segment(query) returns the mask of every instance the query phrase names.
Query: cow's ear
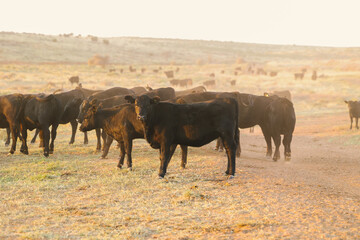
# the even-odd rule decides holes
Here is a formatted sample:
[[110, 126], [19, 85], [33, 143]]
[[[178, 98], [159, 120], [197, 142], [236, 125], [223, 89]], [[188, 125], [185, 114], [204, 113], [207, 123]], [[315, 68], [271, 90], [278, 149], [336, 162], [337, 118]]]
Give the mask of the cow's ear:
[[134, 97], [130, 95], [127, 95], [124, 97], [125, 99], [126, 100], [130, 103], [135, 103], [135, 98]]
[[348, 104], [348, 101], [344, 100], [345, 103]]
[[97, 99], [96, 98], [92, 99], [89, 103], [91, 105], [95, 105], [97, 103]]
[[160, 102], [160, 97], [159, 96], [155, 96], [153, 99], [152, 98], [150, 102], [153, 104], [156, 104]]

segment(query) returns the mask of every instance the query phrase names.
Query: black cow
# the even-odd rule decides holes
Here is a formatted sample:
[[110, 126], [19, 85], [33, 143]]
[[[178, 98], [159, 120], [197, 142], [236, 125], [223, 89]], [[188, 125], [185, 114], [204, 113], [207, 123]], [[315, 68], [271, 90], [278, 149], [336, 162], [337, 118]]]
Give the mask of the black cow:
[[[84, 116], [84, 120], [80, 127], [80, 131], [89, 131], [98, 128], [103, 128], [106, 133], [109, 137], [106, 142], [102, 158], [105, 158], [108, 153], [111, 144], [114, 138], [119, 143], [120, 153], [118, 167], [121, 169], [124, 163], [125, 153], [127, 157], [127, 162], [128, 168], [132, 169], [132, 141], [135, 139], [144, 138], [144, 132], [142, 123], [137, 118], [134, 104], [125, 104], [111, 108], [99, 109], [99, 107], [93, 105]], [[181, 166], [185, 169], [186, 161], [186, 153], [184, 151], [182, 157], [182, 162]], [[182, 150], [183, 146], [181, 146]]]
[[210, 142], [221, 136], [227, 151], [228, 163], [226, 174], [234, 177], [235, 171], [236, 146], [238, 145], [239, 133], [237, 122], [238, 118], [238, 111], [237, 102], [233, 99], [229, 98], [223, 99], [217, 99], [207, 102], [191, 104], [174, 104], [167, 102], [159, 102], [159, 97], [151, 98], [145, 94], [136, 98], [135, 103], [135, 109], [138, 119], [142, 121], [145, 133], [145, 138], [150, 145], [156, 149], [160, 149], [160, 158], [161, 162], [159, 176], [164, 177], [171, 158], [171, 154], [178, 144], [182, 145], [198, 147], [202, 146]]
[[[92, 94], [97, 92], [97, 90], [91, 90], [80, 87], [75, 88], [77, 89], [61, 93], [55, 94], [54, 95], [59, 101], [61, 106], [61, 110], [58, 114], [62, 116], [62, 119], [60, 120], [60, 124], [65, 124], [70, 123], [72, 128], [72, 132], [71, 137], [69, 144], [74, 144], [75, 138], [78, 123], [76, 119], [79, 113], [79, 108], [82, 100], [86, 98]], [[37, 129], [31, 143], [34, 143], [39, 132], [39, 129]], [[88, 144], [88, 138], [87, 133], [84, 133], [84, 144]], [[39, 144], [42, 146], [42, 143]]]
[[187, 95], [193, 93], [199, 93], [206, 92], [206, 88], [203, 86], [199, 86], [189, 89], [181, 91], [175, 91], [176, 98], [177, 97]]
[[356, 128], [359, 129], [358, 122], [358, 118], [360, 118], [360, 101], [344, 101], [348, 106], [350, 119], [351, 123], [350, 125], [350, 129], [352, 129], [353, 119], [354, 118], [355, 118], [356, 124]]
[[[45, 97], [29, 96], [27, 98], [26, 103], [23, 104], [20, 116], [20, 121], [22, 141], [22, 145], [20, 151], [23, 153], [28, 154], [27, 139], [27, 129], [32, 130], [36, 128], [40, 130], [40, 134], [42, 137], [44, 145], [44, 156], [48, 157], [50, 153], [53, 153], [54, 149], [54, 141], [56, 137], [56, 131], [59, 124], [61, 120], [63, 111], [62, 109], [61, 102], [52, 94]], [[49, 145], [50, 138], [50, 134], [49, 127], [52, 126], [51, 133], [51, 142]]]
[[161, 101], [163, 101], [175, 98], [175, 91], [173, 88], [169, 87], [163, 88], [153, 89], [149, 87], [149, 91], [145, 93], [141, 94], [142, 95], [146, 95], [152, 98], [156, 96], [160, 97]]
[[134, 94], [140, 94], [148, 92], [147, 91], [145, 87], [137, 86], [139, 87], [134, 87], [130, 89], [130, 90], [134, 92]]
[[289, 100], [275, 96], [270, 97], [250, 95], [252, 99], [252, 103], [245, 108], [244, 113], [246, 113], [239, 121], [239, 128], [246, 128], [258, 125], [261, 127], [267, 146], [267, 151], [266, 156], [271, 157], [272, 155], [272, 145], [271, 140], [273, 138], [276, 148], [273, 158], [274, 162], [280, 158], [279, 149], [281, 141], [280, 133], [284, 135], [283, 143], [285, 148], [285, 160], [291, 160], [291, 153], [290, 146], [293, 132], [295, 127], [296, 119], [295, 112], [292, 104]]
[[88, 97], [90, 98], [87, 99], [91, 100], [95, 98], [99, 99], [103, 99], [118, 95], [131, 94], [129, 95], [135, 94], [132, 90], [125, 88], [119, 87], [116, 87], [95, 93]]
[[25, 97], [21, 94], [9, 94], [11, 95], [0, 96], [0, 128], [5, 128], [7, 129], [8, 137], [7, 142], [10, 142], [10, 133], [11, 131], [12, 139], [12, 145], [10, 149], [10, 153], [12, 154], [15, 152], [16, 148], [16, 144], [17, 138], [19, 134], [20, 124], [19, 119], [19, 115], [21, 111], [23, 105], [25, 101]]

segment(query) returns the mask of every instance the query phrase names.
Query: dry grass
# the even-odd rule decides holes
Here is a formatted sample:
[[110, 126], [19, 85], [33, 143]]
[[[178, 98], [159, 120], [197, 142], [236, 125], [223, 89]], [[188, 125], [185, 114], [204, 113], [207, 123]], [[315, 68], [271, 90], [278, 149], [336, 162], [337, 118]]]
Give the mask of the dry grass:
[[[116, 169], [118, 150], [113, 145], [108, 159], [101, 160], [98, 153], [94, 153], [95, 143], [94, 132], [90, 136], [89, 146], [82, 145], [82, 134], [78, 132], [75, 144], [69, 147], [70, 125], [60, 126], [55, 145], [55, 154], [46, 159], [42, 155], [42, 150], [35, 145], [30, 146], [30, 156], [24, 156], [17, 152], [14, 156], [7, 156], [8, 149], [3, 143], [5, 130], [0, 131], [0, 238], [5, 239], [148, 239], [152, 238], [171, 239], [301, 239], [305, 230], [309, 239], [330, 238], [357, 238], [359, 224], [352, 222], [355, 217], [348, 221], [338, 211], [358, 211], [350, 199], [340, 202], [297, 183], [286, 183], [280, 178], [256, 174], [251, 166], [238, 159], [237, 176], [233, 181], [227, 181], [224, 175], [226, 160], [224, 154], [212, 151], [213, 144], [198, 149], [190, 148], [188, 169], [180, 169], [180, 157], [178, 151], [172, 160], [165, 180], [160, 180], [156, 177], [159, 166], [158, 152], [150, 148], [144, 140], [136, 140], [133, 149], [133, 171]], [[276, 78], [243, 74], [233, 76], [234, 68], [241, 64], [183, 65], [175, 78], [192, 78], [195, 86], [208, 79], [209, 73], [215, 72], [217, 87], [212, 90], [225, 91], [235, 90], [259, 95], [266, 91], [289, 89], [292, 93], [298, 121], [295, 136], [309, 136], [324, 137], [345, 145], [360, 145], [358, 132], [348, 130], [347, 108], [342, 99], [359, 98], [360, 86], [357, 81], [360, 72], [326, 68], [317, 72], [329, 76], [313, 82], [308, 74], [303, 81], [293, 81], [293, 71], [280, 62], [272, 62], [267, 68], [275, 68], [280, 72]], [[40, 64], [2, 64], [0, 68], [0, 94], [17, 92], [28, 93], [44, 92], [49, 93], [59, 88], [72, 89], [67, 80], [69, 76], [79, 75], [84, 88], [107, 88], [113, 86], [129, 87], [148, 84], [154, 87], [169, 86], [168, 81], [163, 72], [155, 73], [150, 71], [160, 65], [136, 65], [137, 70], [143, 67], [150, 70], [144, 74], [127, 72], [128, 65], [113, 65], [108, 68], [125, 69], [124, 73], [115, 72], [111, 73], [105, 68], [84, 65]], [[328, 207], [329, 213], [315, 207], [320, 197]], [[251, 156], [251, 149], [262, 152], [264, 148], [253, 145], [246, 155]], [[163, 70], [175, 70], [177, 66], [163, 65]], [[237, 86], [231, 88], [229, 80], [236, 78]], [[261, 138], [258, 128], [254, 136]], [[305, 211], [313, 214], [304, 218]], [[319, 125], [314, 124], [313, 118], [318, 119]], [[50, 86], [47, 82], [53, 82], [56, 86]], [[279, 204], [290, 200], [291, 204]], [[333, 219], [344, 220], [341, 224]], [[334, 217], [326, 219], [327, 214]], [[221, 70], [225, 70], [225, 74], [220, 74]]]

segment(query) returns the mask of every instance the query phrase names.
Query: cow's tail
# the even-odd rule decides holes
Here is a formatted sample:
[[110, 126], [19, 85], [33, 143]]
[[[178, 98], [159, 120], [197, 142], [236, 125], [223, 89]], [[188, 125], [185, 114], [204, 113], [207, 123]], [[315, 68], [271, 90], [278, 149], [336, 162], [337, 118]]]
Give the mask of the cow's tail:
[[296, 120], [295, 111], [292, 103], [288, 100], [284, 98], [282, 99], [281, 100], [282, 104], [283, 118], [286, 130], [287, 130], [292, 133], [294, 130]]

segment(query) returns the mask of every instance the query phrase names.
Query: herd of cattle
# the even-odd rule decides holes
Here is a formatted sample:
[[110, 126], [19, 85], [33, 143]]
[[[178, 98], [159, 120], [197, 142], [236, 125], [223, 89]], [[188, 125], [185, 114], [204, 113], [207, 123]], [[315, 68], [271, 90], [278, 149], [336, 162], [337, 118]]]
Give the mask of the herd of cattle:
[[20, 152], [28, 155], [27, 136], [27, 130], [37, 129], [32, 143], [39, 134], [46, 158], [54, 151], [54, 146], [58, 125], [70, 123], [72, 128], [70, 144], [74, 143], [78, 123], [82, 124], [79, 129], [84, 133], [84, 144], [88, 144], [87, 131], [95, 129], [97, 137], [97, 150], [103, 150], [101, 157], [105, 158], [114, 139], [118, 142], [120, 153], [118, 167], [122, 168], [126, 155], [128, 168], [132, 168], [132, 140], [140, 138], [146, 139], [151, 147], [160, 151], [160, 167], [159, 176], [164, 177], [170, 160], [177, 146], [180, 145], [182, 152], [182, 168], [187, 164], [187, 146], [199, 147], [217, 139], [217, 148], [224, 148], [228, 159], [226, 174], [233, 176], [235, 172], [235, 158], [240, 155], [241, 150], [240, 145], [239, 128], [249, 128], [256, 125], [260, 126], [267, 144], [266, 156], [272, 157], [272, 138], [275, 144], [274, 162], [280, 158], [281, 133], [284, 135], [283, 140], [285, 159], [290, 161], [291, 155], [291, 142], [296, 120], [294, 108], [290, 96], [282, 96], [278, 93], [261, 96], [236, 92], [208, 92], [203, 86], [181, 91], [176, 91], [170, 87], [155, 89], [140, 87], [128, 88], [116, 87], [105, 90], [94, 90], [86, 89], [80, 86], [70, 91], [48, 95], [42, 94], [13, 94], [0, 96], [0, 128], [6, 128], [8, 133], [6, 144], [10, 144], [10, 135], [12, 139], [10, 154], [15, 153], [17, 138], [22, 142]]

